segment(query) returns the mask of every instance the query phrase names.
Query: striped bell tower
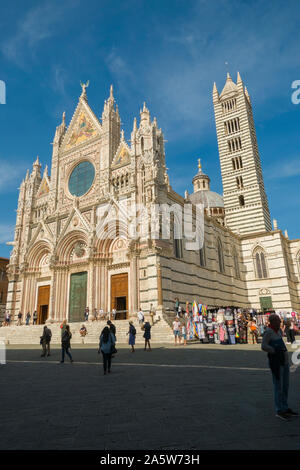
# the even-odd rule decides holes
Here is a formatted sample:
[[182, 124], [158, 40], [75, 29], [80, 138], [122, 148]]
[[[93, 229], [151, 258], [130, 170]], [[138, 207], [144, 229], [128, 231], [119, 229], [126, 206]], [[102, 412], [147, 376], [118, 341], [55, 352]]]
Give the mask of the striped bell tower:
[[239, 73], [235, 84], [228, 73], [223, 91], [219, 94], [215, 82], [213, 89], [213, 100], [223, 187], [223, 194], [225, 210], [226, 225], [234, 232], [243, 234], [255, 232], [269, 231], [272, 229], [267, 198], [265, 191], [263, 178], [250, 97]]

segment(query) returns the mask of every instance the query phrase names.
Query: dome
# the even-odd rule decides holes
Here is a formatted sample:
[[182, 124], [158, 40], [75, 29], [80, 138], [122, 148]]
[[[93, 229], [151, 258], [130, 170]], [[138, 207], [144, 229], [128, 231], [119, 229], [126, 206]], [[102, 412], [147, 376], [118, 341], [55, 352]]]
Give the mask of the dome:
[[203, 203], [205, 208], [209, 207], [212, 208], [224, 208], [224, 206], [223, 197], [219, 194], [213, 191], [207, 190], [198, 190], [198, 191], [194, 193], [189, 195], [189, 200], [194, 204]]

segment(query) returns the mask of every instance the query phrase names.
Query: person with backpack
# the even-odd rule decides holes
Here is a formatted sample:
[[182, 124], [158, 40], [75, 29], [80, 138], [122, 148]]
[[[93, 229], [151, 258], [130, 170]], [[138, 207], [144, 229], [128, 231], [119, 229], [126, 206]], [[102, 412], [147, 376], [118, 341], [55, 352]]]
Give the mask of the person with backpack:
[[98, 353], [101, 351], [103, 358], [103, 363], [104, 374], [105, 376], [107, 372], [111, 374], [111, 366], [112, 352], [115, 348], [115, 337], [113, 333], [111, 331], [107, 325], [103, 330], [101, 334], [99, 340], [100, 338]]
[[52, 334], [51, 330], [45, 325], [43, 330], [43, 334], [41, 337], [41, 343], [43, 350], [41, 357], [45, 357], [47, 351], [47, 356], [50, 356], [50, 345]]
[[127, 334], [128, 336], [129, 334], [129, 345], [131, 345], [132, 349], [132, 353], [136, 352], [135, 351], [134, 346], [135, 345], [136, 329], [134, 326], [132, 321], [129, 321], [129, 330]]
[[62, 348], [62, 359], [60, 362], [60, 363], [64, 363], [65, 354], [69, 355], [70, 361], [72, 363], [74, 362], [71, 354], [69, 351], [70, 347], [71, 349], [70, 341], [72, 337], [72, 335], [70, 331], [70, 326], [66, 324], [65, 328], [64, 332], [63, 332], [61, 340]]

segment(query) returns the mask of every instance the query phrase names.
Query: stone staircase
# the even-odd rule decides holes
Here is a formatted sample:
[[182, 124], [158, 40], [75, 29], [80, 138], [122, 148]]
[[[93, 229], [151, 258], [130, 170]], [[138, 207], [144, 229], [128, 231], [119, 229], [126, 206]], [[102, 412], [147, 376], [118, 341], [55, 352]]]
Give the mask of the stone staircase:
[[[30, 345], [32, 344], [39, 345], [43, 329], [43, 325], [20, 326], [12, 325], [10, 327], [0, 327], [0, 341], [4, 340], [6, 344], [25, 344]], [[69, 323], [72, 335], [71, 344], [98, 344], [100, 333], [106, 325], [106, 321], [90, 321], [86, 322], [79, 322]], [[154, 323], [151, 329], [151, 343], [173, 343], [174, 341], [172, 330], [166, 321], [160, 316]], [[129, 336], [125, 334], [129, 331], [129, 320], [116, 320], [113, 322], [116, 327], [116, 332], [117, 342], [120, 344], [128, 343]], [[51, 344], [61, 344], [61, 336], [60, 323], [54, 323], [49, 325], [52, 332], [52, 337]], [[132, 319], [137, 332], [136, 337], [136, 344], [143, 344], [144, 340], [143, 335], [145, 331], [142, 331], [137, 319]], [[83, 339], [80, 335], [79, 331], [83, 323], [86, 327], [88, 333]]]

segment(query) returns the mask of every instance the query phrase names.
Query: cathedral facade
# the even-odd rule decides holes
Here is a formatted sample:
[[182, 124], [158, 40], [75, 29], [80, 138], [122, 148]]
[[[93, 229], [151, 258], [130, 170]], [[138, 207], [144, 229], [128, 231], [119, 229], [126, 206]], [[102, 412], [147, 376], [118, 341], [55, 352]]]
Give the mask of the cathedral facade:
[[[198, 170], [193, 179], [193, 193], [182, 196], [172, 189], [166, 169], [163, 133], [145, 105], [141, 111], [139, 124], [135, 118], [129, 146], [120, 127], [120, 118], [112, 87], [100, 120], [94, 113], [88, 103], [85, 84], [70, 124], [66, 128], [65, 115], [56, 130], [52, 146], [52, 161], [50, 175], [47, 166], [42, 173], [38, 157], [20, 186], [14, 242], [8, 269], [9, 284], [7, 300], [7, 308], [15, 319], [19, 313], [38, 311], [38, 323], [49, 321], [82, 321], [86, 306], [92, 312], [95, 308], [108, 312], [116, 308], [118, 318], [127, 318], [141, 309], [146, 312], [153, 306], [159, 313], [173, 306], [175, 296], [183, 303], [195, 300], [212, 307], [229, 305], [250, 308], [300, 311], [300, 240], [289, 240], [288, 235], [279, 230], [275, 219], [272, 227], [258, 149], [250, 97], [239, 74], [235, 84], [228, 74], [224, 88], [220, 94], [214, 84], [213, 95], [223, 188], [223, 196], [210, 190], [210, 177], [204, 173], [199, 161]], [[128, 207], [143, 207], [151, 213], [153, 205], [182, 208], [189, 205], [194, 221], [197, 204], [204, 208], [203, 223], [204, 242], [197, 247], [189, 250], [177, 216], [170, 214], [169, 236], [163, 236], [162, 219], [158, 216], [158, 237], [148, 237], [140, 228], [146, 221], [142, 213], [135, 214], [140, 221], [134, 237], [129, 233], [130, 217], [124, 213], [124, 203]]]

